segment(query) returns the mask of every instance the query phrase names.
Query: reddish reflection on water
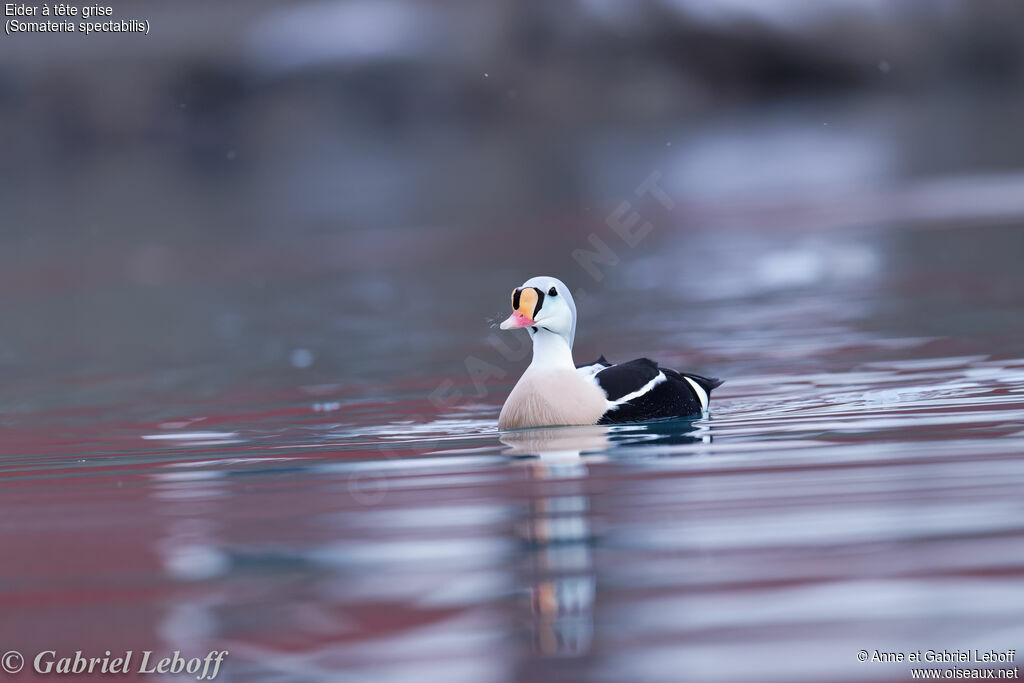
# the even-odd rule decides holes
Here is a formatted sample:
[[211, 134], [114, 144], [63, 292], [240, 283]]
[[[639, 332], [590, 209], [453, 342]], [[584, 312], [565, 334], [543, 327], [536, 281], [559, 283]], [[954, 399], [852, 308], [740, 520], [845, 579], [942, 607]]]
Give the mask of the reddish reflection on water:
[[[1012, 649], [1024, 639], [1024, 369], [1019, 228], [973, 228], [818, 237], [748, 235], [740, 242], [701, 234], [665, 247], [707, 264], [719, 283], [696, 291], [673, 275], [672, 258], [638, 256], [618, 285], [581, 299], [580, 357], [647, 353], [674, 365], [710, 370], [727, 378], [708, 420], [654, 425], [496, 433], [497, 408], [524, 361], [499, 355], [477, 313], [502, 306], [507, 287], [494, 285], [495, 296], [468, 294], [467, 310], [445, 311], [441, 329], [428, 325], [436, 310], [389, 290], [420, 291], [428, 302], [452, 283], [414, 277], [305, 282], [238, 299], [238, 320], [211, 309], [212, 338], [184, 363], [149, 369], [146, 349], [160, 341], [142, 330], [116, 373], [108, 362], [79, 373], [37, 365], [39, 376], [14, 377], [3, 389], [4, 456], [0, 460], [0, 649], [100, 656], [107, 650], [200, 656], [219, 648], [230, 652], [221, 680], [509, 681], [514, 680], [908, 680], [909, 665], [857, 662], [858, 650]], [[196, 303], [231, 296], [208, 282], [196, 291], [175, 284], [169, 294]], [[480, 386], [464, 370], [468, 355], [501, 369]], [[55, 363], [77, 364], [82, 348], [54, 339]], [[343, 321], [302, 317], [355, 298]], [[331, 353], [335, 325], [347, 326], [347, 347]], [[115, 305], [123, 293], [103, 290], [92, 306]], [[285, 318], [308, 332], [276, 332], [272, 322]]]
[[[126, 649], [202, 654], [217, 647], [232, 652], [224, 676], [230, 680], [322, 680], [344, 673], [395, 681], [421, 676], [462, 680], [529, 680], [544, 676], [602, 680], [668, 680], [673, 670], [701, 680], [900, 677], [899, 665], [861, 665], [853, 659], [858, 649], [1012, 648], [1020, 641], [1023, 594], [1024, 362], [947, 359], [940, 370], [903, 368], [811, 377], [747, 378], [721, 397], [716, 417], [695, 424], [547, 430], [496, 439], [490, 419], [465, 418], [460, 437], [419, 422], [416, 436], [397, 424], [371, 438], [379, 449], [335, 433], [336, 444], [292, 443], [255, 445], [244, 432], [162, 430], [171, 440], [122, 437], [107, 455], [11, 457], [3, 462], [3, 642], [24, 652]], [[854, 399], [831, 401], [860, 381], [873, 387]], [[956, 400], [942, 395], [969, 382]]]

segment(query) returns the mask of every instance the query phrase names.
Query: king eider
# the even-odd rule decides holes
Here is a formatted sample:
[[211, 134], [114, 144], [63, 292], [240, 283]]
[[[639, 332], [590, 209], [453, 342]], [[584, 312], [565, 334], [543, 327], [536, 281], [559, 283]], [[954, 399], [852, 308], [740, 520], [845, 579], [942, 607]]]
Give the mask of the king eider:
[[614, 424], [696, 416], [707, 412], [711, 390], [722, 384], [721, 380], [663, 368], [650, 359], [642, 358], [619, 364], [611, 364], [602, 356], [592, 363], [576, 366], [571, 353], [576, 325], [576, 307], [568, 289], [558, 278], [533, 277], [512, 292], [512, 314], [499, 326], [504, 330], [527, 327], [533, 343], [533, 360], [513, 389], [501, 410], [498, 423], [499, 429], [565, 425]]

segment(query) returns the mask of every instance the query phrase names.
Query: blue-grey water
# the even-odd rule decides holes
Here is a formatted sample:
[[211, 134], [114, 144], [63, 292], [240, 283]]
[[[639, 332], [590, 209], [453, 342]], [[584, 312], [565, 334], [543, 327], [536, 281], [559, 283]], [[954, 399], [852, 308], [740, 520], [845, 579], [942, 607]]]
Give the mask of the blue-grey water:
[[[368, 227], [214, 238], [197, 229], [158, 239], [143, 223], [110, 239], [96, 223], [49, 244], [27, 235], [2, 254], [0, 457], [0, 650], [207, 652], [229, 650], [221, 681], [737, 681], [910, 680], [909, 663], [859, 662], [857, 651], [1024, 650], [1024, 187], [1020, 174], [985, 158], [986, 173], [941, 166], [920, 141], [898, 155], [889, 146], [900, 131], [839, 120], [833, 133], [814, 116], [777, 121], [759, 113], [755, 121], [715, 123], [641, 163], [611, 164], [624, 146], [601, 134], [581, 152], [573, 206], [463, 226], [384, 225], [391, 217], [367, 212]], [[529, 359], [525, 333], [500, 333], [488, 321], [505, 314], [510, 289], [537, 273], [560, 276], [578, 295], [577, 359], [652, 357], [671, 367], [723, 377], [707, 418], [658, 424], [496, 432], [499, 406]], [[240, 180], [244, 210], [262, 214], [275, 198], [252, 191], [305, 192], [258, 176]], [[651, 227], [633, 245], [608, 225], [625, 200]], [[655, 172], [672, 205], [634, 190]], [[614, 256], [584, 267], [597, 238]]]

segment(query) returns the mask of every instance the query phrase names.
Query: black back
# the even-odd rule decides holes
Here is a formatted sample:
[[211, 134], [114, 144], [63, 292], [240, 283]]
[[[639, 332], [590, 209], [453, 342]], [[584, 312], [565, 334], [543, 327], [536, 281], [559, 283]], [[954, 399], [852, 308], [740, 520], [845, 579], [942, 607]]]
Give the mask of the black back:
[[[686, 417], [703, 414], [703, 406], [694, 387], [684, 378], [688, 377], [698, 384], [710, 396], [711, 391], [722, 384], [722, 380], [688, 373], [683, 374], [671, 369], [660, 367], [656, 362], [646, 358], [641, 358], [624, 363], [608, 366], [596, 373], [595, 378], [611, 402], [619, 401], [624, 397], [640, 390], [658, 376], [659, 372], [664, 374], [665, 379], [643, 394], [621, 403], [607, 411], [599, 420], [598, 424], [614, 424]], [[597, 362], [589, 365], [608, 363], [603, 356]]]

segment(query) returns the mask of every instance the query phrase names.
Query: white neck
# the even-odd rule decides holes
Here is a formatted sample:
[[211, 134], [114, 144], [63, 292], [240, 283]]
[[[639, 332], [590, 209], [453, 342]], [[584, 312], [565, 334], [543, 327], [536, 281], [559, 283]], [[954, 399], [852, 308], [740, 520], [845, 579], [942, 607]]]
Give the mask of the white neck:
[[533, 345], [533, 356], [530, 368], [536, 369], [575, 368], [571, 348], [566, 340], [562, 336], [549, 331], [541, 327], [532, 337]]

